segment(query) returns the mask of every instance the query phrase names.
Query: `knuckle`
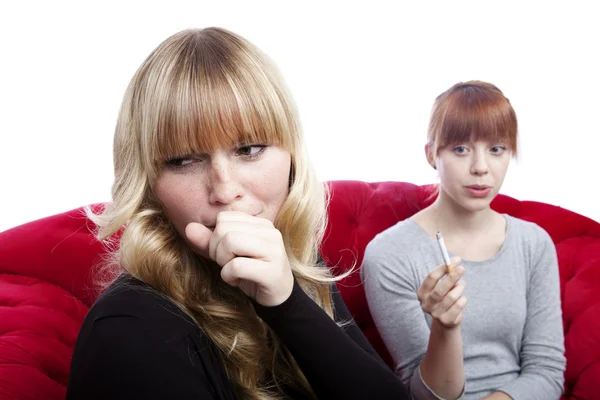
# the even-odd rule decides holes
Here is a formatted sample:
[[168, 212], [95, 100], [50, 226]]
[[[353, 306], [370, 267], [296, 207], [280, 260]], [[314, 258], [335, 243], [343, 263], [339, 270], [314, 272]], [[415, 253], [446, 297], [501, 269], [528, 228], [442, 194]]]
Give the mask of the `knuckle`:
[[421, 289], [420, 288], [417, 292], [417, 299], [422, 303], [424, 299], [424, 297]]
[[455, 271], [453, 271], [449, 277], [450, 277], [451, 281], [456, 283], [460, 282], [461, 278], [461, 274]]
[[421, 308], [425, 311], [429, 313], [431, 313], [433, 310], [433, 308], [430, 303], [426, 301], [422, 301], [421, 304]]
[[452, 302], [450, 303], [454, 303], [458, 300], [459, 296], [460, 295], [454, 292], [449, 292], [447, 295], [448, 299]]
[[243, 260], [239, 258], [234, 258], [230, 263], [230, 267], [231, 271], [234, 275], [238, 275], [240, 271], [240, 270], [243, 266]]
[[228, 231], [223, 235], [222, 240], [227, 246], [231, 246], [234, 242], [235, 244], [238, 234], [239, 233], [232, 231]]
[[269, 227], [268, 232], [269, 237], [271, 237], [274, 241], [279, 242], [283, 242], [283, 237], [281, 232], [277, 229], [273, 227]]
[[226, 234], [226, 230], [224, 228], [222, 224], [219, 224], [218, 221], [213, 232], [213, 235], [216, 235], [217, 237], [221, 237], [225, 235]]

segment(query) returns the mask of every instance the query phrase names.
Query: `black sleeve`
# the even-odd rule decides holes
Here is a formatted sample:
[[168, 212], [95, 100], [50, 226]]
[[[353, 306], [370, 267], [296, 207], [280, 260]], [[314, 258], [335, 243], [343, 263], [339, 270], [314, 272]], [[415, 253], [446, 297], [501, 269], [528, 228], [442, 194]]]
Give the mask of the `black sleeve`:
[[342, 322], [350, 321], [350, 323], [343, 325], [343, 328], [353, 341], [378, 360], [384, 365], [389, 368], [385, 362], [372, 346], [361, 330], [354, 321], [335, 283], [332, 286], [332, 299], [334, 307], [334, 313], [335, 321]]
[[[342, 329], [301, 289], [296, 281], [292, 293], [284, 303], [275, 307], [265, 307], [255, 303], [256, 312], [274, 331], [291, 352], [319, 399], [346, 398], [372, 398], [381, 400], [390, 399], [397, 400], [410, 399], [408, 392], [399, 379], [387, 365], [380, 358], [359, 329], [354, 323]], [[333, 297], [339, 317], [348, 320], [350, 315], [335, 287]]]
[[84, 341], [85, 345], [80, 347], [81, 352], [75, 353], [67, 390], [66, 400], [127, 399], [216, 399], [203, 366], [193, 366], [190, 360], [184, 360], [172, 350], [166, 342], [153, 336], [151, 331], [137, 317], [113, 317], [97, 320]]

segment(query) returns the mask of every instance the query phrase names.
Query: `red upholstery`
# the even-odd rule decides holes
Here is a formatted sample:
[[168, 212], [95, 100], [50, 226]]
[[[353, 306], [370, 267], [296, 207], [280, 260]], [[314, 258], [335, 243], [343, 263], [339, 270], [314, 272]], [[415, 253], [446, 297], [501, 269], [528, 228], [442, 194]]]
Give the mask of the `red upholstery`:
[[[91, 283], [95, 266], [102, 260], [103, 248], [89, 232], [93, 226], [84, 216], [80, 208], [68, 212], [32, 222], [0, 233], [0, 399], [64, 399], [71, 353], [81, 322], [97, 294]], [[569, 211], [542, 203], [520, 201], [500, 195], [492, 204], [495, 209], [538, 224], [549, 232], [556, 244], [559, 256], [567, 355], [566, 392], [565, 399], [594, 399], [600, 376], [600, 224]], [[322, 251], [326, 262], [343, 272], [353, 265], [360, 266], [365, 246], [378, 232], [411, 215], [432, 201], [432, 187], [396, 182], [367, 183], [355, 181], [331, 181], [332, 199], [329, 212], [330, 222]], [[377, 349], [389, 362], [389, 357], [375, 329], [368, 310], [357, 272], [340, 283], [340, 291], [359, 325]]]

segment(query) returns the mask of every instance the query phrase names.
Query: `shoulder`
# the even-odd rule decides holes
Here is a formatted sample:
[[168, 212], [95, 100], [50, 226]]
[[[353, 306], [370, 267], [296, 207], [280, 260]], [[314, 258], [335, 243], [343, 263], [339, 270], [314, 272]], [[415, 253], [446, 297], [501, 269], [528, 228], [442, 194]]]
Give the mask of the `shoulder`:
[[172, 338], [178, 336], [184, 336], [190, 332], [198, 330], [197, 326], [190, 317], [165, 296], [144, 283], [128, 275], [123, 275], [116, 280], [96, 301], [85, 318], [82, 328], [82, 332], [90, 329], [101, 322], [104, 326], [114, 324], [123, 324], [125, 320], [130, 322], [124, 324], [131, 329], [143, 329], [152, 330], [154, 337]]
[[420, 229], [416, 223], [410, 219], [405, 219], [386, 229], [375, 235], [373, 239], [367, 244], [365, 251], [369, 256], [384, 255], [391, 253], [397, 253], [398, 250], [405, 249], [409, 245], [414, 242], [414, 237], [419, 234], [418, 230]]
[[214, 398], [213, 387], [217, 386], [228, 387], [227, 379], [216, 350], [206, 335], [182, 312], [167, 299], [134, 278], [119, 278], [96, 302], [86, 317], [76, 340], [72, 357], [67, 393], [67, 399], [87, 399], [172, 398]]
[[432, 253], [428, 248], [430, 239], [427, 235], [417, 223], [410, 219], [407, 219], [399, 222], [378, 234], [367, 244], [360, 272], [362, 277], [377, 275], [386, 275], [408, 274], [415, 269], [419, 269], [423, 265], [428, 265], [431, 263], [425, 262], [421, 262], [419, 255]]
[[510, 229], [519, 242], [534, 249], [547, 248], [553, 248], [554, 244], [552, 239], [546, 230], [545, 230], [536, 223], [508, 215], [505, 215]]
[[517, 250], [517, 254], [521, 254], [524, 257], [525, 265], [528, 269], [530, 274], [539, 271], [553, 271], [558, 269], [558, 254], [554, 243], [548, 232], [534, 222], [523, 220], [515, 217], [507, 216], [507, 220], [513, 236], [512, 247]]
[[[70, 385], [80, 390], [85, 386], [95, 387], [99, 385], [105, 390], [116, 390], [128, 385], [125, 381], [120, 383], [115, 381], [110, 385], [98, 381], [93, 376], [101, 376], [107, 379], [121, 379], [121, 370], [128, 370], [132, 379], [162, 376], [163, 381], [191, 383], [200, 376], [204, 379], [203, 365], [213, 365], [212, 370], [218, 371], [219, 359], [210, 340], [190, 318], [170, 301], [151, 288], [140, 281], [127, 276], [121, 276], [98, 299], [88, 313], [82, 325], [75, 344], [71, 364]], [[202, 385], [190, 384], [189, 387], [201, 388]]]

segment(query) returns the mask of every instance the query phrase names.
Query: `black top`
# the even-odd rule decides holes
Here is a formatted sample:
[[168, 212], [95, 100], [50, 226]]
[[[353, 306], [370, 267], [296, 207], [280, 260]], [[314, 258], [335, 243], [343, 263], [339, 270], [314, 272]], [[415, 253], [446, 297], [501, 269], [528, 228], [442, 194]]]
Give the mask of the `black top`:
[[[140, 281], [124, 274], [98, 299], [85, 318], [75, 345], [67, 390], [67, 400], [84, 399], [237, 399], [215, 346], [191, 319], [171, 302]], [[401, 382], [377, 354], [354, 322], [340, 328], [295, 282], [291, 296], [279, 306], [267, 307], [254, 303], [257, 314], [267, 323], [291, 352], [319, 399], [410, 399]], [[336, 321], [349, 321], [351, 317], [335, 285], [333, 295]], [[286, 395], [290, 398], [303, 398], [291, 389]]]

